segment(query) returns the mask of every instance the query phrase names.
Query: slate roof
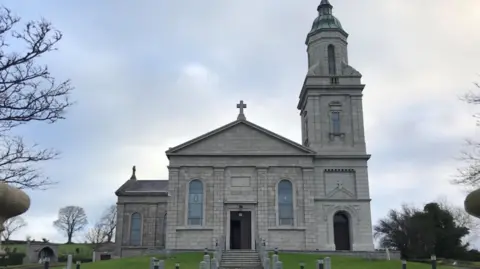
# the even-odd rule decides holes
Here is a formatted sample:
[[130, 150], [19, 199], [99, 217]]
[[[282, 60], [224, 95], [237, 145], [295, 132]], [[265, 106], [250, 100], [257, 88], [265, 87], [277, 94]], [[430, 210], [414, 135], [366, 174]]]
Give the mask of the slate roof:
[[138, 196], [136, 195], [143, 196], [147, 195], [158, 196], [168, 196], [168, 180], [142, 180], [130, 179], [121, 186], [115, 193], [118, 196]]

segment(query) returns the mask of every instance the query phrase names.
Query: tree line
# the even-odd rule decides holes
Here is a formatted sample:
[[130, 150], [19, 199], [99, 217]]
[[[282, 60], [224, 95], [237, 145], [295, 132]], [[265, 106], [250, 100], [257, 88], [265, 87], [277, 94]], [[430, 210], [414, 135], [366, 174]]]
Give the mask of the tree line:
[[387, 216], [380, 220], [374, 227], [374, 236], [379, 242], [381, 248], [386, 248], [400, 251], [402, 258], [410, 260], [427, 259], [432, 255], [442, 258], [448, 259], [467, 260], [480, 260], [480, 256], [477, 250], [471, 249], [470, 242], [478, 232], [480, 225], [479, 220], [469, 215], [465, 212], [463, 208], [454, 206], [449, 204], [444, 200], [430, 202], [421, 207], [403, 205], [399, 210], [393, 209], [388, 212]]
[[[109, 205], [103, 212], [99, 219], [94, 224], [92, 227], [88, 227], [89, 222], [85, 211], [82, 207], [76, 206], [67, 206], [60, 209], [58, 213], [57, 220], [53, 221], [53, 226], [67, 239], [66, 244], [70, 244], [73, 243], [73, 239], [83, 235], [83, 241], [87, 243], [95, 245], [105, 243], [112, 243], [114, 240], [116, 229], [117, 212], [116, 205]], [[20, 216], [18, 216], [7, 220], [4, 224], [5, 229], [1, 235], [1, 239], [6, 242], [12, 241], [11, 237], [23, 228], [27, 226], [27, 222]], [[29, 235], [26, 236], [26, 241], [34, 241], [36, 240]], [[42, 238], [41, 241], [45, 242], [49, 242], [48, 238]]]

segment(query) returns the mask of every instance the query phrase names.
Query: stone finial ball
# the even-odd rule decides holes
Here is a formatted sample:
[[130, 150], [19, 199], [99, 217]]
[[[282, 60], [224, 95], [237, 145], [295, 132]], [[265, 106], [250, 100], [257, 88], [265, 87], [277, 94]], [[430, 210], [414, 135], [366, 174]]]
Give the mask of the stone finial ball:
[[19, 189], [11, 186], [3, 182], [0, 182], [0, 231], [4, 231], [3, 223], [8, 219], [20, 215], [24, 213], [29, 209], [30, 205], [30, 198], [26, 193]]
[[464, 207], [467, 213], [478, 218], [480, 218], [480, 189], [478, 189], [468, 194], [464, 202]]

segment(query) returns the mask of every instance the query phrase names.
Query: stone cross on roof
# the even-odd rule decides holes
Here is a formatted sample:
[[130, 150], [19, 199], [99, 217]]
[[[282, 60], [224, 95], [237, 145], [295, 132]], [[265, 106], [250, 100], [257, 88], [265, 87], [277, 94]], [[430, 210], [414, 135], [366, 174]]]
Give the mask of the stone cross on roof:
[[238, 105], [237, 103], [237, 108], [239, 108], [239, 114], [237, 118], [237, 120], [246, 120], [246, 118], [244, 112], [244, 108], [247, 108], [247, 106], [243, 101], [242, 99]]

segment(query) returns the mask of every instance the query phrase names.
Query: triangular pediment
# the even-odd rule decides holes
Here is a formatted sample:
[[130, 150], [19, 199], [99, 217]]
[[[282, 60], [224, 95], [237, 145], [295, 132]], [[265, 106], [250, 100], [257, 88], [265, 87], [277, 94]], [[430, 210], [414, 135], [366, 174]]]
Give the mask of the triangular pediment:
[[344, 188], [336, 188], [327, 195], [328, 198], [335, 199], [350, 199], [355, 198], [353, 194], [354, 193], [352, 193]]
[[238, 120], [191, 140], [176, 147], [170, 149], [166, 152], [167, 156], [176, 155], [195, 155], [199, 154], [218, 155], [315, 155], [314, 151], [299, 144], [245, 120]]

